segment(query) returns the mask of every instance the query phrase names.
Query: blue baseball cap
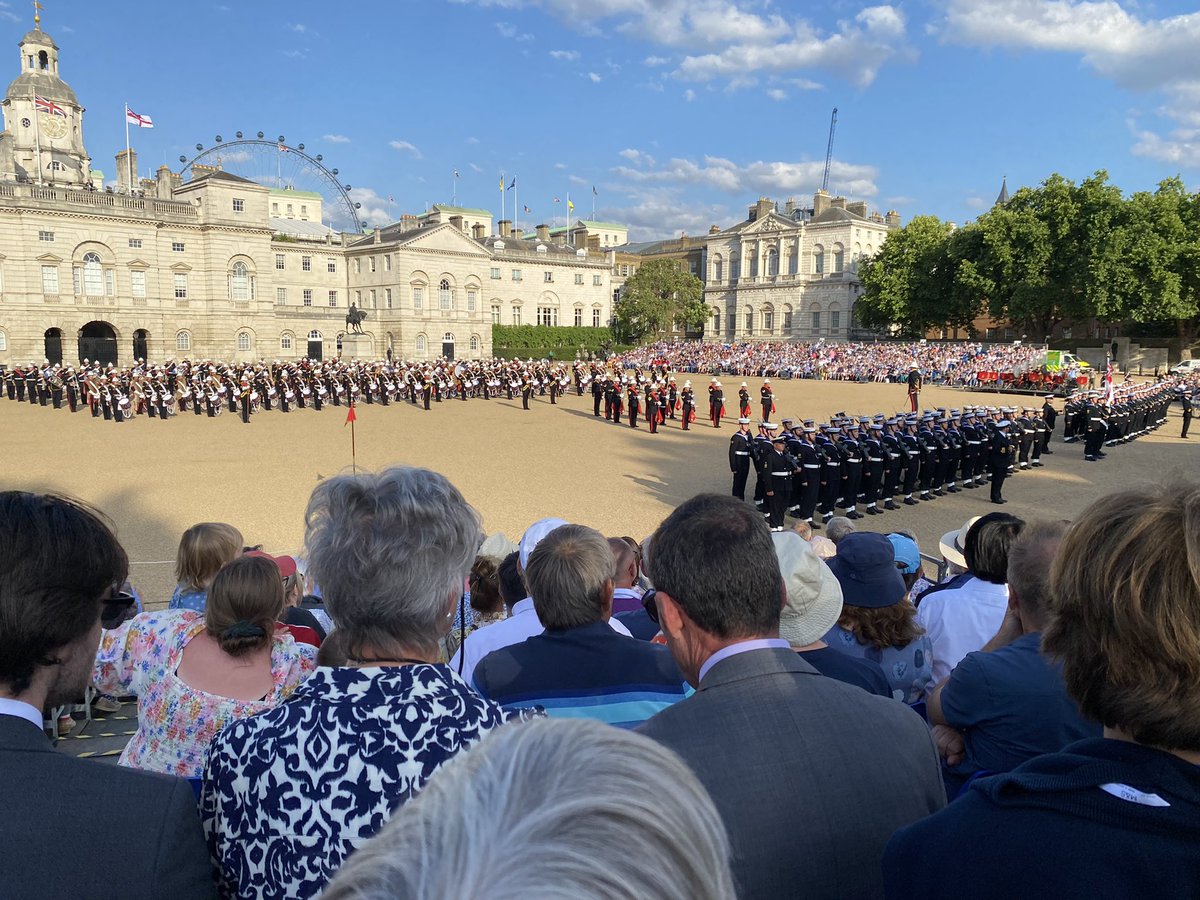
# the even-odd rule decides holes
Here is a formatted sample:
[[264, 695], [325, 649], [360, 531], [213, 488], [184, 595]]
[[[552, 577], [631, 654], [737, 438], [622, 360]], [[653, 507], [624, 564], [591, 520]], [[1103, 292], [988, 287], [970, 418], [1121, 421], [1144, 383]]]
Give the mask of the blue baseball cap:
[[917, 574], [921, 569], [921, 559], [918, 545], [914, 540], [904, 535], [892, 533], [887, 536], [893, 547], [896, 562], [903, 565], [901, 571], [905, 574]]

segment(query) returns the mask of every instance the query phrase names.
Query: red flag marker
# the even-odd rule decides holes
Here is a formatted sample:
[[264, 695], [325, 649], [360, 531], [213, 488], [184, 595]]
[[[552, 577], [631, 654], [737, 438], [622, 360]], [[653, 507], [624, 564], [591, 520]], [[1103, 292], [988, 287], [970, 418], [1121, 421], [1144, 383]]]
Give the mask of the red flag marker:
[[353, 400], [351, 399], [344, 427], [348, 423], [351, 427], [352, 449], [352, 472], [357, 473], [356, 458], [356, 448], [354, 424], [357, 418], [354, 407]]

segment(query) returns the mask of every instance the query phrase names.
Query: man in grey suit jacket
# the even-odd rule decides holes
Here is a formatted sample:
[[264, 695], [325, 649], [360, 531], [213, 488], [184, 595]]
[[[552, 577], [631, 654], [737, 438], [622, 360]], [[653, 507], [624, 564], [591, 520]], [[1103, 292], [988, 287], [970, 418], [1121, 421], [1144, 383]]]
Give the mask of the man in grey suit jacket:
[[57, 753], [42, 729], [42, 709], [80, 698], [88, 684], [100, 635], [102, 618], [119, 614], [132, 598], [115, 592], [127, 575], [128, 559], [109, 527], [87, 508], [58, 497], [11, 491], [0, 493], [0, 773], [0, 807], [4, 818], [0, 896], [17, 899], [50, 897], [133, 898], [183, 900], [215, 897], [215, 887], [192, 788], [182, 779], [107, 766]]
[[649, 575], [656, 589], [655, 606], [666, 640], [680, 668], [698, 693], [649, 719], [639, 730], [682, 755], [709, 791], [730, 832], [733, 873], [741, 898], [870, 898], [884, 895], [880, 867], [884, 846], [895, 831], [945, 806], [938, 756], [926, 724], [904, 704], [822, 676], [777, 637], [784, 590], [768, 527], [753, 507], [730, 496], [700, 495], [678, 507], [650, 538]]

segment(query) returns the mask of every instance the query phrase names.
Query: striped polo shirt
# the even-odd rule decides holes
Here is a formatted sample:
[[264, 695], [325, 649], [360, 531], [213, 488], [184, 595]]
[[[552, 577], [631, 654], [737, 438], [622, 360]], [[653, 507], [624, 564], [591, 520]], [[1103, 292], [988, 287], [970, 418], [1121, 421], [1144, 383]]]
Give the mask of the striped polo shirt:
[[473, 682], [477, 692], [508, 709], [542, 706], [550, 717], [593, 718], [623, 728], [632, 728], [694, 692], [681, 675], [668, 649], [616, 633], [604, 621], [572, 629], [548, 631], [490, 653], [475, 667]]

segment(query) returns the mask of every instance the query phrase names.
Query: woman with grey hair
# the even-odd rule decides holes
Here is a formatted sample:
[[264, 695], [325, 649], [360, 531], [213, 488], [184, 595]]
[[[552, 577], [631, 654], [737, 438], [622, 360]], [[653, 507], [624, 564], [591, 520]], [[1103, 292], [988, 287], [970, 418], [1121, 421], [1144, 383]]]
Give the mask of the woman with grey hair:
[[590, 720], [551, 719], [503, 728], [438, 772], [421, 796], [405, 808], [338, 873], [323, 896], [326, 900], [408, 900], [459, 897], [520, 898], [569, 897], [579, 900], [652, 897], [658, 900], [723, 900], [734, 897], [726, 830], [705, 788], [676, 754], [644, 736]]
[[478, 514], [444, 476], [419, 468], [394, 467], [375, 474], [341, 475], [320, 483], [312, 494], [306, 514], [306, 542], [310, 573], [320, 585], [347, 665], [321, 668], [285, 704], [218, 733], [211, 746], [201, 794], [202, 816], [223, 897], [309, 897], [317, 894], [345, 859], [377, 831], [396, 808], [414, 796], [443, 763], [505, 721], [528, 713], [507, 713], [477, 695], [444, 664], [438, 664], [440, 642], [446, 634], [481, 537]]

